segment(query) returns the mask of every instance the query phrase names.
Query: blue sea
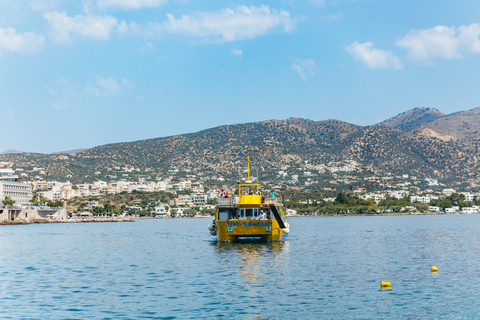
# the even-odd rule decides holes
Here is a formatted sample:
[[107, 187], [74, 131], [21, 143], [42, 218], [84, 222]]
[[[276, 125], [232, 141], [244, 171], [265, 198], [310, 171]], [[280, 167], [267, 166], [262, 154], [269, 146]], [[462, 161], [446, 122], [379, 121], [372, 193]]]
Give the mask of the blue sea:
[[[85, 223], [0, 226], [0, 319], [323, 319], [480, 319], [480, 215], [467, 215], [303, 217], [290, 218], [291, 231], [282, 243], [246, 243], [218, 244], [206, 228], [211, 219], [144, 219], [131, 223]], [[391, 281], [391, 289], [381, 289], [380, 281]], [[434, 265], [438, 267], [438, 273], [431, 273], [430, 268]]]

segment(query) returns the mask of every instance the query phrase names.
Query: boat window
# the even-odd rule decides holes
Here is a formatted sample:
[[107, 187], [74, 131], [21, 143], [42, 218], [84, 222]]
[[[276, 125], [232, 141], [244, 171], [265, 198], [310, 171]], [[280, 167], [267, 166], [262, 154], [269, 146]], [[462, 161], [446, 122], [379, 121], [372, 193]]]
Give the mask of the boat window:
[[230, 216], [230, 214], [228, 210], [220, 210], [218, 213], [218, 220], [229, 220]]
[[258, 218], [261, 214], [261, 209], [259, 208], [248, 208], [246, 209], [238, 209], [236, 213], [237, 213], [236, 217], [235, 217], [235, 213], [234, 211], [230, 212], [229, 220], [230, 219], [237, 219], [235, 218], [241, 219], [258, 219]]

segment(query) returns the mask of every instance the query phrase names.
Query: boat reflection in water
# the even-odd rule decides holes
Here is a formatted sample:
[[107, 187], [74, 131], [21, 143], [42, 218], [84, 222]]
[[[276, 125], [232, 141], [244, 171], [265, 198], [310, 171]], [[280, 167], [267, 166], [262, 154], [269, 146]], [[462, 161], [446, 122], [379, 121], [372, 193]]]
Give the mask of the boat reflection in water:
[[262, 311], [266, 302], [270, 300], [275, 291], [276, 285], [285, 285], [287, 276], [286, 271], [285, 264], [288, 264], [288, 241], [273, 242], [257, 241], [241, 241], [239, 242], [211, 242], [216, 252], [216, 261], [218, 268], [219, 274], [223, 275], [224, 281], [229, 281], [232, 291], [228, 293], [233, 300], [247, 301], [250, 315], [254, 309], [258, 317], [254, 318], [262, 318]]

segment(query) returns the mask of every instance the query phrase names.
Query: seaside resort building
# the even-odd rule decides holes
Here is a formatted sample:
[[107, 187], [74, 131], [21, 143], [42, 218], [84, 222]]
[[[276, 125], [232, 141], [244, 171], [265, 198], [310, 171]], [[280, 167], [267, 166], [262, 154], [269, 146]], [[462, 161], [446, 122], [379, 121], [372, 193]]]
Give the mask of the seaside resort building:
[[27, 183], [21, 182], [21, 178], [13, 174], [15, 173], [8, 165], [4, 163], [0, 163], [0, 201], [4, 200], [7, 196], [15, 201], [15, 205], [26, 205], [30, 204], [33, 194], [31, 185]]

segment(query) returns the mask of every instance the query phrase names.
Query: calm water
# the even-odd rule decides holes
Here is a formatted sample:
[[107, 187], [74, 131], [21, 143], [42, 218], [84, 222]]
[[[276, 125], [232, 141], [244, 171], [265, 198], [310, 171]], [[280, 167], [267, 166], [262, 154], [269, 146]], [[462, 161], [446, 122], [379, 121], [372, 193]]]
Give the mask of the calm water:
[[[0, 227], [0, 318], [23, 319], [238, 319], [280, 318], [373, 319], [411, 318], [418, 319], [459, 318], [480, 318], [480, 215], [442, 215], [438, 216], [338, 217], [290, 218], [291, 232], [283, 243], [271, 244], [253, 243], [217, 244], [207, 230], [208, 219], [141, 220], [134, 223], [105, 223], [4, 226]], [[392, 282], [391, 290], [380, 290], [381, 280]], [[432, 264], [439, 268], [437, 275], [430, 272]]]

